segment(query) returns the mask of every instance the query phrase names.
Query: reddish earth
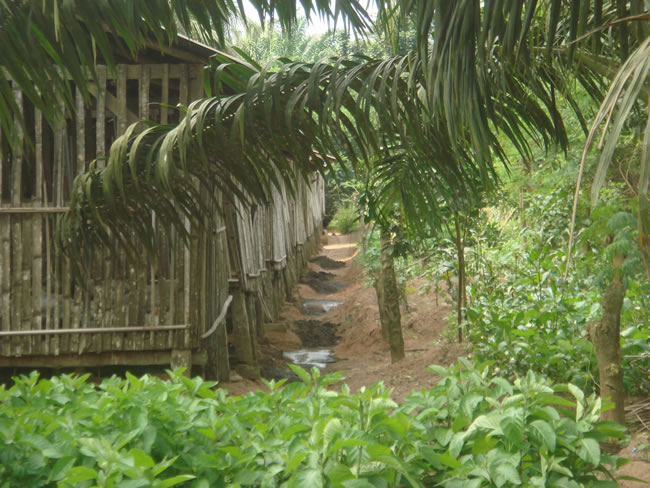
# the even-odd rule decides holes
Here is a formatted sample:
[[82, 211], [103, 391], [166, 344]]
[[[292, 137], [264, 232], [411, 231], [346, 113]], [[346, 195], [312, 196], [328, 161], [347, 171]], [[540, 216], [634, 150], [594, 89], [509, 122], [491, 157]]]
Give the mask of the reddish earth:
[[[280, 377], [288, 372], [282, 352], [297, 350], [317, 344], [330, 347], [337, 360], [326, 368], [324, 372], [343, 371], [346, 382], [353, 391], [380, 381], [393, 390], [393, 398], [401, 400], [412, 390], [432, 387], [438, 378], [426, 368], [431, 364], [448, 365], [471, 352], [468, 345], [460, 345], [445, 334], [450, 307], [443, 299], [437, 299], [435, 292], [423, 293], [425, 283], [416, 281], [408, 282], [406, 302], [402, 304], [402, 319], [406, 356], [402, 361], [391, 365], [389, 348], [382, 336], [374, 288], [368, 285], [362, 269], [354, 260], [357, 253], [355, 234], [338, 236], [330, 234], [322, 253], [310, 262], [309, 271], [285, 307], [278, 321], [265, 326], [265, 337], [260, 345], [264, 375]], [[650, 447], [644, 449], [650, 442], [647, 434], [638, 434], [620, 454], [634, 460], [621, 470], [619, 474], [650, 481]], [[263, 382], [245, 380], [233, 374], [234, 381], [220, 386], [237, 395], [265, 388]], [[342, 301], [343, 304], [325, 313], [314, 315], [313, 310], [303, 307], [304, 301], [310, 299]], [[622, 481], [620, 487], [635, 488], [649, 485], [630, 481]], [[332, 329], [339, 338], [338, 343], [332, 346]]]

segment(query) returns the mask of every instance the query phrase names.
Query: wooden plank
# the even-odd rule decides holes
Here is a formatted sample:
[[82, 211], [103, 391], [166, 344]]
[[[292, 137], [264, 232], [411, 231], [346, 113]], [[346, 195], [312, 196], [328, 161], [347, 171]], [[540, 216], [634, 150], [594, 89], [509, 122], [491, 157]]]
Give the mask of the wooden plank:
[[[72, 307], [72, 327], [81, 330], [83, 327], [82, 320], [84, 300], [82, 295], [85, 295], [81, 286], [72, 280], [73, 284]], [[70, 335], [70, 351], [81, 354], [85, 351], [86, 341], [84, 337], [77, 334]]]
[[0, 331], [0, 337], [18, 337], [31, 336], [54, 335], [83, 335], [102, 334], [117, 333], [132, 334], [142, 332], [154, 332], [172, 330], [186, 330], [190, 326], [186, 324], [175, 324], [177, 325], [159, 326], [132, 326], [101, 328], [78, 328], [43, 330], [30, 330]]
[[[5, 331], [11, 330], [11, 229], [11, 216], [0, 216], [0, 290], [0, 307], [2, 319], [2, 330]], [[8, 355], [10, 351], [10, 346], [9, 341], [2, 341], [0, 350], [3, 355]]]
[[[193, 248], [194, 237], [190, 228], [189, 218], [185, 218], [185, 225], [186, 229], [190, 234], [191, 237], [190, 248], [179, 241], [178, 246], [180, 251], [177, 255], [179, 266], [178, 278], [182, 276], [182, 283], [177, 292], [176, 296], [180, 303], [182, 300], [182, 315], [178, 318], [186, 323], [190, 323], [190, 304], [191, 296], [190, 275], [192, 270], [190, 253]], [[187, 65], [176, 65], [180, 68], [179, 79], [179, 102], [186, 107], [189, 103], [189, 77]], [[189, 342], [189, 330], [187, 334], [176, 334], [176, 347], [180, 349], [188, 348]]]
[[161, 101], [160, 112], [160, 121], [163, 125], [168, 123], [168, 115], [169, 93], [169, 65], [165, 63], [162, 67], [162, 71], [161, 75], [162, 85]]
[[[53, 244], [53, 239], [51, 239], [50, 227], [52, 223], [48, 217], [45, 217], [44, 222], [45, 244], [45, 256], [44, 265], [46, 277], [45, 278], [45, 295], [44, 299], [45, 303], [44, 329], [54, 328], [52, 313], [52, 304], [53, 300], [52, 291], [54, 275], [53, 260], [53, 252], [52, 248]], [[48, 337], [43, 344], [43, 354], [50, 354], [50, 340]], [[47, 200], [47, 191], [45, 187], [44, 194], [44, 200]]]
[[[103, 305], [100, 316], [101, 318], [102, 327], [110, 327], [114, 325], [115, 310], [114, 291], [115, 287], [114, 274], [114, 265], [108, 254], [104, 256], [103, 263], [103, 274], [104, 278], [103, 291]], [[103, 336], [102, 341], [102, 351], [110, 351], [112, 347], [112, 337], [108, 334]]]
[[[10, 330], [11, 308], [10, 284], [11, 268], [10, 243], [11, 216], [4, 217], [0, 214], [0, 330]], [[5, 196], [3, 192], [4, 165], [7, 164], [4, 157], [4, 144], [2, 128], [0, 126], [0, 206]], [[8, 341], [0, 341], [0, 354], [5, 355], [9, 355], [10, 349]]]
[[[60, 308], [61, 302], [59, 293], [59, 289], [62, 275], [61, 270], [60, 255], [56, 247], [52, 244], [51, 247], [53, 260], [52, 261], [51, 268], [53, 273], [52, 284], [53, 317], [50, 328], [57, 328], [61, 327], [61, 321]], [[60, 354], [60, 346], [59, 337], [52, 339], [49, 344], [50, 352], [56, 355]], [[54, 222], [51, 222], [52, 226], [52, 233], [50, 237], [51, 242], [53, 243], [54, 227]]]
[[[12, 280], [11, 291], [12, 313], [12, 328], [18, 330], [23, 326], [23, 294], [27, 292], [23, 287], [23, 218], [17, 218], [12, 220], [11, 246], [12, 250]], [[16, 124], [16, 128], [18, 143], [14, 145], [12, 161], [11, 182], [11, 204], [15, 207], [22, 206], [23, 168], [23, 136], [20, 124]], [[13, 90], [15, 101], [22, 115], [23, 96], [21, 91], [14, 86]], [[14, 354], [22, 355], [22, 341], [11, 340], [10, 344]]]
[[[75, 92], [75, 123], [76, 155], [76, 162], [75, 175], [79, 175], [84, 172], [86, 165], [86, 113], [83, 95], [78, 86]], [[83, 327], [83, 312], [86, 307], [87, 293], [83, 293], [81, 286], [73, 282], [72, 277], [70, 277], [71, 285], [73, 287], [72, 304], [72, 314], [71, 319], [73, 328], [79, 328]], [[86, 339], [73, 334], [70, 338], [70, 352], [76, 352], [80, 354], [84, 351]]]
[[[126, 305], [126, 317], [124, 325], [129, 326], [134, 325], [137, 320], [137, 289], [138, 283], [137, 276], [136, 263], [127, 262], [128, 288], [128, 301]], [[127, 339], [126, 350], [138, 350], [137, 338], [135, 334], [130, 334]]]
[[[137, 297], [135, 323], [144, 323], [146, 316], [147, 280], [148, 268], [142, 263], [137, 263], [136, 269], [137, 277], [136, 287]], [[150, 67], [147, 65], [142, 65], [138, 84], [139, 106], [139, 116], [141, 120], [149, 120], [150, 80]], [[136, 337], [136, 348], [141, 351], [144, 347], [144, 343], [147, 336], [148, 339], [149, 334], [138, 334]]]
[[[72, 290], [71, 264], [68, 258], [59, 255], [61, 274], [61, 281], [62, 287], [61, 291], [62, 317], [61, 328], [66, 329], [71, 328], [73, 299]], [[60, 339], [59, 345], [61, 352], [65, 354], [73, 352], [77, 354], [77, 350], [71, 352], [70, 343], [70, 339], [67, 335]]]
[[64, 213], [69, 210], [69, 207], [4, 207], [0, 209], [0, 215], [5, 215], [22, 214], [26, 215], [39, 214], [60, 214]]
[[[22, 319], [21, 330], [31, 330], [33, 321], [32, 308], [32, 279], [33, 235], [33, 223], [31, 218], [21, 218], [22, 232], [22, 240], [21, 245], [23, 248], [23, 254], [21, 276], [22, 288], [21, 313]], [[22, 347], [25, 354], [31, 353], [31, 341], [28, 337], [22, 343]]]
[[[125, 289], [125, 281], [128, 275], [127, 273], [125, 261], [122, 257], [118, 257], [115, 269], [116, 274], [113, 278], [117, 281], [115, 288], [114, 327], [124, 327], [126, 322]], [[113, 334], [112, 337], [111, 350], [121, 350], [123, 346], [123, 334]]]
[[[169, 365], [171, 361], [171, 350], [163, 351], [107, 352], [96, 354], [66, 354], [55, 357], [49, 355], [14, 357], [0, 357], [0, 367], [31, 368], [45, 367], [60, 368], [86, 368], [108, 366], [136, 366]], [[207, 353], [195, 350], [192, 355], [192, 365], [204, 365], [207, 360]]]
[[117, 113], [116, 113], [118, 121], [118, 136], [124, 134], [128, 125], [127, 110], [127, 80], [126, 65], [120, 64], [117, 67], [117, 96], [118, 102]]
[[104, 167], [105, 163], [103, 159], [106, 154], [106, 129], [105, 125], [106, 117], [106, 103], [105, 99], [106, 89], [106, 67], [102, 65], [96, 66], [98, 90], [96, 96], [96, 152], [96, 157], [98, 160], [97, 167]]
[[[176, 242], [172, 251], [175, 255], [175, 263], [176, 267], [175, 274], [176, 278], [174, 292], [175, 312], [174, 323], [180, 323], [184, 321], [185, 317], [185, 289], [184, 285], [186, 276], [185, 271], [186, 250], [185, 245], [179, 237]], [[173, 346], [177, 348], [183, 348], [184, 344], [185, 334], [174, 333], [174, 339]]]
[[[33, 229], [32, 248], [32, 329], [41, 329], [43, 324], [42, 306], [43, 276], [42, 278], [43, 266], [43, 217], [37, 214], [32, 220]], [[38, 204], [43, 205], [43, 166], [43, 116], [41, 112], [36, 109], [35, 114], [35, 188], [34, 201]], [[41, 352], [40, 344], [35, 343], [31, 353]]]
[[4, 176], [3, 166], [6, 164], [4, 156], [3, 131], [0, 126], [0, 206], [1, 206], [5, 197], [3, 192], [4, 183], [3, 185]]

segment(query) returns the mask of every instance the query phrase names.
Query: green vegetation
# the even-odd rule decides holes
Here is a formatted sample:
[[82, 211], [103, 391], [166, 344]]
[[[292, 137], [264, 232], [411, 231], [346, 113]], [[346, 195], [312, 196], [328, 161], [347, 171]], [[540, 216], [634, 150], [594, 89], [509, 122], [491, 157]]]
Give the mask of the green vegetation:
[[329, 225], [329, 227], [340, 233], [345, 234], [355, 231], [359, 228], [359, 211], [353, 204], [349, 203], [340, 206], [334, 215]]
[[[394, 270], [428, 276], [433, 288], [446, 281], [460, 338], [471, 339], [475, 355], [494, 364], [494, 380], [482, 369], [455, 370], [430, 392], [414, 393], [402, 406], [393, 403], [379, 385], [357, 395], [324, 389], [333, 378], [296, 372], [305, 383], [234, 399], [204, 383], [175, 376], [171, 386], [152, 378], [106, 381], [97, 388], [70, 377], [38, 382], [35, 376], [2, 393], [0, 473], [8, 486], [171, 486], [274, 485], [299, 486], [614, 486], [592, 474], [613, 460], [601, 452], [597, 442], [621, 432], [611, 424], [597, 422], [601, 400], [583, 398], [582, 390], [614, 399], [614, 418], [623, 422], [623, 385], [629, 393], [648, 393], [650, 322], [650, 127], [647, 116], [650, 40], [643, 1], [376, 1], [378, 44], [351, 47], [349, 35], [309, 40], [299, 28], [291, 37], [253, 29], [243, 37], [237, 55], [220, 53], [206, 69], [206, 98], [193, 103], [177, 126], [133, 127], [114, 144], [107, 166], [94, 165], [75, 180], [70, 211], [60, 219], [57, 240], [75, 265], [102, 247], [138, 255], [158, 249], [152, 213], [183, 234], [189, 217], [203, 223], [210, 211], [193, 183], [205, 181], [209, 191], [229, 192], [248, 204], [267, 200], [274, 187], [316, 170], [343, 173], [313, 155], [331, 155], [361, 182], [363, 211], [380, 230], [379, 248], [370, 251], [381, 263], [378, 296], [393, 313], [390, 329], [401, 331]], [[18, 140], [24, 120], [8, 75], [54, 128], [60, 121], [61, 107], [74, 111], [76, 91], [89, 100], [96, 58], [116, 65], [107, 29], [133, 53], [156, 39], [161, 46], [174, 39], [178, 27], [220, 44], [230, 18], [243, 15], [241, 1], [167, 2], [3, 1], [0, 13], [0, 43], [6, 48], [0, 71], [0, 125], [8, 141]], [[301, 2], [305, 15], [343, 16], [356, 34], [367, 34], [370, 19], [357, 1], [340, 0], [334, 13], [328, 1]], [[262, 19], [277, 17], [283, 30], [296, 25], [299, 2], [254, 1]], [[586, 149], [565, 159], [536, 151], [568, 150], [571, 142]], [[365, 55], [316, 61], [317, 52], [338, 56], [358, 51]], [[351, 224], [353, 211], [343, 206], [339, 220], [342, 229]], [[593, 193], [587, 197], [574, 187], [583, 174]], [[271, 58], [306, 54], [306, 58], [266, 65]], [[597, 157], [589, 149], [602, 130], [602, 146]], [[510, 181], [500, 171], [499, 162], [509, 163]], [[550, 380], [578, 385], [550, 387]], [[394, 361], [402, 356], [391, 346]]]
[[224, 486], [351, 487], [418, 487], [615, 486], [609, 470], [625, 462], [602, 451], [598, 443], [610, 438], [623, 439], [622, 427], [598, 420], [603, 403], [593, 395], [586, 397], [575, 385], [553, 385], [532, 372], [509, 383], [488, 368], [465, 362], [449, 369], [431, 368], [444, 378], [431, 390], [412, 393], [401, 405], [393, 401], [380, 383], [352, 395], [344, 384], [336, 391], [332, 386], [342, 380], [340, 374], [322, 376], [293, 367], [302, 381], [290, 384], [268, 382], [270, 393], [257, 392], [241, 397], [230, 396], [210, 383], [172, 373], [170, 383], [151, 376], [105, 379], [100, 385], [89, 384], [86, 377], [63, 376], [41, 381], [36, 374], [15, 379], [15, 386], [0, 392], [0, 486], [59, 487], [217, 487]]
[[[623, 267], [627, 293], [621, 316], [621, 346], [625, 392], [631, 396], [650, 393], [650, 354], [650, 307], [646, 304], [650, 291], [650, 282], [644, 279], [637, 242], [637, 220], [629, 211], [634, 199], [624, 182], [611, 182], [603, 192], [597, 205], [588, 213], [583, 209], [578, 215], [572, 268], [564, 277], [568, 236], [566, 230], [570, 217], [573, 188], [569, 182], [574, 181], [575, 161], [541, 154], [535, 174], [512, 175], [496, 198], [492, 198], [478, 215], [470, 221], [465, 238], [467, 285], [467, 302], [462, 309], [461, 324], [478, 359], [493, 361], [500, 375], [510, 379], [533, 370], [558, 382], [570, 382], [588, 391], [599, 391], [597, 362], [588, 327], [601, 318], [601, 295], [612, 273], [609, 256], [616, 250], [624, 250], [626, 257]], [[448, 233], [420, 241], [418, 247], [404, 248], [396, 266], [401, 283], [412, 277], [426, 277], [428, 282], [423, 292], [434, 289], [455, 307], [449, 319], [450, 339], [457, 335], [458, 269], [455, 243]], [[371, 237], [361, 263], [374, 274], [378, 265], [379, 242]]]

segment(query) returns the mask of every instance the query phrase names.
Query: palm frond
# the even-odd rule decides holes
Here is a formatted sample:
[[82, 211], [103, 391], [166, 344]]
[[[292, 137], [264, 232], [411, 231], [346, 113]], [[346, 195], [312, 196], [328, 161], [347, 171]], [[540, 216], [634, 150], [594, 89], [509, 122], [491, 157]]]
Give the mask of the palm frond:
[[[80, 89], [86, 101], [89, 100], [88, 86], [96, 80], [95, 66], [100, 59], [110, 70], [116, 67], [115, 53], [122, 50], [135, 59], [139, 51], [148, 46], [155, 46], [162, 51], [173, 44], [180, 30], [198, 36], [212, 44], [222, 44], [228, 24], [235, 16], [245, 17], [243, 3], [235, 0], [114, 0], [97, 1], [76, 0], [5, 0], [0, 3], [0, 43], [3, 47], [3, 54], [0, 60], [0, 127], [12, 142], [16, 140], [17, 131], [25, 124], [10, 87], [9, 80], [17, 84], [31, 103], [42, 112], [49, 123], [54, 127], [65, 109], [72, 111], [74, 104], [74, 93], [70, 82]], [[301, 12], [307, 16], [319, 15], [340, 19], [353, 30], [360, 32], [369, 26], [368, 15], [357, 0], [341, 1], [333, 11], [328, 1], [301, 2], [302, 9], [297, 9], [298, 2], [277, 2], [270, 0], [257, 0], [252, 2], [262, 17], [269, 16], [275, 17], [286, 27], [293, 25]]]

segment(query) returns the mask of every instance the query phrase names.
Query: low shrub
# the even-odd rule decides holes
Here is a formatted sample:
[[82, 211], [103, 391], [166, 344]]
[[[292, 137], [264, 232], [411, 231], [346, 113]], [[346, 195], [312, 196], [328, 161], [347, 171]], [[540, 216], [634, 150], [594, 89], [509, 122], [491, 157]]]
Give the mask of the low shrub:
[[443, 378], [434, 388], [411, 394], [402, 405], [393, 401], [381, 382], [352, 395], [346, 385], [334, 392], [331, 385], [341, 381], [340, 373], [325, 376], [293, 367], [301, 383], [267, 382], [270, 393], [258, 392], [235, 397], [198, 378], [188, 379], [175, 372], [169, 382], [150, 376], [105, 379], [100, 385], [86, 383], [87, 377], [62, 376], [40, 381], [38, 375], [17, 378], [9, 390], [0, 389], [0, 487], [180, 487], [200, 488], [234, 486], [289, 487], [512, 487], [517, 486], [616, 487], [608, 467], [624, 462], [601, 451], [599, 441], [623, 437], [622, 426], [598, 420], [602, 405], [594, 396], [587, 398], [575, 385], [553, 385], [531, 373], [511, 383], [493, 375], [490, 369], [465, 362], [450, 369], [433, 368]]
[[357, 208], [351, 204], [347, 204], [339, 207], [332, 219], [329, 225], [329, 227], [334, 229], [337, 233], [346, 234], [354, 231], [359, 228], [359, 213]]

